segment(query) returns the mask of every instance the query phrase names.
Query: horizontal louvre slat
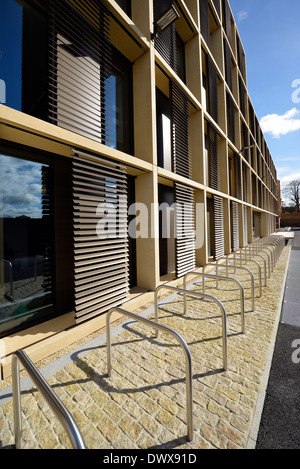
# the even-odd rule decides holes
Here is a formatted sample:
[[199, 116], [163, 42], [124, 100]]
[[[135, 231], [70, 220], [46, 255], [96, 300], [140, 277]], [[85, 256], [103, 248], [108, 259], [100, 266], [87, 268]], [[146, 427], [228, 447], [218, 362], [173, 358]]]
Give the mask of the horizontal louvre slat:
[[[129, 260], [128, 241], [127, 198], [127, 178], [124, 169], [111, 162], [100, 159], [93, 155], [84, 154], [74, 151], [73, 162], [73, 215], [74, 249], [75, 303], [75, 314], [77, 323], [104, 312], [111, 307], [125, 300], [129, 290], [129, 273], [128, 266]], [[103, 232], [97, 232], [99, 226], [103, 228]], [[97, 211], [98, 207], [102, 209]]]
[[49, 119], [53, 124], [105, 144], [112, 144], [112, 132], [113, 98], [109, 83], [109, 79], [112, 69], [112, 50], [110, 38], [110, 13], [100, 0], [90, 0], [84, 3], [73, 0], [50, 0], [49, 17], [49, 31], [50, 35], [49, 54]]
[[223, 202], [222, 198], [217, 196], [213, 196], [214, 212], [214, 220], [215, 242], [215, 258], [216, 260], [224, 256], [225, 252], [224, 243], [224, 232], [223, 209]]
[[180, 277], [187, 273], [195, 268], [195, 245], [194, 198], [193, 189], [177, 183], [175, 185], [175, 211], [176, 233], [176, 273], [177, 277]]
[[238, 208], [238, 204], [235, 202], [231, 201], [232, 219], [232, 247], [233, 251], [237, 251], [239, 248], [239, 227]]

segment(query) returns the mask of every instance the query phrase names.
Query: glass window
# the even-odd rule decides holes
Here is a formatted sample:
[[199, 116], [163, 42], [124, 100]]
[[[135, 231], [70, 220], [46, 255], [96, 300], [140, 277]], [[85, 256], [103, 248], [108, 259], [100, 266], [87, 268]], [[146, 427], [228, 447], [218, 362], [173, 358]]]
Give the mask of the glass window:
[[0, 336], [5, 333], [29, 326], [41, 319], [45, 320], [53, 314], [52, 279], [52, 261], [53, 255], [51, 243], [52, 213], [53, 208], [51, 191], [52, 187], [52, 168], [48, 165], [16, 158], [0, 153]]
[[114, 48], [112, 50], [112, 72], [105, 81], [105, 87], [109, 96], [110, 104], [106, 107], [105, 118], [110, 134], [110, 138], [107, 142], [108, 145], [121, 151], [128, 153], [133, 154], [132, 117], [132, 64], [121, 54]]
[[158, 166], [159, 166], [172, 172], [172, 152], [171, 129], [170, 106], [169, 100], [157, 87], [156, 92], [157, 123], [157, 140], [158, 162]]
[[19, 2], [15, 0], [6, 0], [1, 2], [0, 29], [0, 103], [38, 118], [47, 119], [47, 63], [48, 59], [47, 52], [48, 48], [47, 27], [47, 20], [42, 14], [31, 7], [24, 2]]

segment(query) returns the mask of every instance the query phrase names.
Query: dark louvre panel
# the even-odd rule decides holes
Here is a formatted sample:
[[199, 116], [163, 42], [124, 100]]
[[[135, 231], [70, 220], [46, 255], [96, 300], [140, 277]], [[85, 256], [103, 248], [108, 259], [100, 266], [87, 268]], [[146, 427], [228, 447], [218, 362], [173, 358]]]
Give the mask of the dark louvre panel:
[[239, 77], [239, 85], [240, 103], [240, 108], [243, 115], [246, 119], [245, 104], [245, 88], [243, 83], [241, 77]]
[[232, 143], [235, 144], [235, 110], [234, 103], [230, 95], [227, 92], [227, 112], [228, 132], [228, 136]]
[[223, 199], [220, 197], [213, 195], [214, 215], [214, 225], [215, 243], [215, 247], [214, 251], [216, 260], [224, 256], [225, 252], [224, 243], [224, 226], [223, 203]]
[[213, 62], [211, 58], [208, 55], [208, 62], [207, 60], [208, 68], [208, 83], [209, 105], [209, 112], [211, 116], [215, 121], [217, 124], [218, 122], [218, 106], [217, 83], [217, 72]]
[[232, 41], [231, 22], [231, 15], [230, 8], [228, 2], [228, 0], [223, 0], [223, 23], [225, 31], [226, 34], [230, 44], [232, 45]]
[[249, 123], [250, 129], [255, 139], [255, 121], [254, 110], [252, 105], [249, 101]]
[[241, 73], [244, 79], [245, 79], [245, 71], [244, 58], [242, 45], [239, 37], [237, 37], [237, 42], [238, 58], [238, 62]]
[[175, 184], [175, 213], [176, 235], [176, 276], [181, 277], [195, 268], [195, 225], [194, 202], [194, 193], [192, 188], [176, 183]]
[[120, 305], [126, 298], [129, 290], [128, 253], [127, 189], [127, 177], [124, 169], [117, 166], [112, 162], [74, 151], [73, 160], [73, 202], [74, 258], [75, 304], [75, 314], [77, 323], [98, 315], [107, 311], [114, 306]]
[[242, 198], [242, 194], [241, 175], [241, 162], [240, 158], [238, 154], [235, 154], [236, 168], [236, 175], [237, 193], [237, 197], [240, 201]]
[[50, 0], [50, 7], [50, 76], [49, 99], [50, 119], [53, 124], [108, 145], [111, 144], [112, 124], [110, 120], [110, 109], [113, 109], [113, 101], [110, 91], [109, 77], [111, 73], [110, 14], [99, 0], [91, 0], [82, 9], [82, 2], [78, 0], [69, 1], [63, 0]]
[[224, 38], [224, 44], [225, 64], [225, 75], [227, 84], [231, 91], [233, 91], [232, 82], [232, 62], [231, 53], [230, 49], [226, 40]]
[[220, 18], [220, 0], [212, 0], [217, 12]]
[[[176, 66], [176, 55], [175, 51], [176, 39], [176, 34], [175, 25], [173, 24], [164, 31], [156, 38], [155, 43], [155, 48], [164, 59], [170, 66], [174, 71]], [[163, 13], [173, 4], [172, 0], [154, 0], [154, 21], [160, 18]]]
[[[247, 127], [243, 121], [242, 125], [243, 139], [243, 146], [245, 147], [249, 146], [249, 133]], [[250, 150], [248, 149], [246, 150], [245, 150], [243, 154], [245, 158], [248, 162], [250, 162], [249, 153]]]
[[208, 123], [207, 125], [208, 135], [208, 146], [209, 168], [209, 184], [212, 189], [219, 190], [219, 179], [218, 156], [218, 133], [212, 125]]
[[238, 204], [235, 202], [231, 201], [231, 205], [232, 229], [232, 247], [233, 251], [237, 251], [239, 248], [239, 228], [238, 209]]
[[209, 19], [209, 9], [208, 0], [200, 0], [200, 23], [201, 33], [208, 47], [210, 46], [210, 40]]
[[178, 86], [174, 82], [170, 81], [170, 94], [172, 133], [172, 148], [173, 170], [176, 174], [189, 178], [190, 177], [191, 163], [190, 138], [189, 129], [189, 124], [191, 108], [191, 105], [188, 99]]

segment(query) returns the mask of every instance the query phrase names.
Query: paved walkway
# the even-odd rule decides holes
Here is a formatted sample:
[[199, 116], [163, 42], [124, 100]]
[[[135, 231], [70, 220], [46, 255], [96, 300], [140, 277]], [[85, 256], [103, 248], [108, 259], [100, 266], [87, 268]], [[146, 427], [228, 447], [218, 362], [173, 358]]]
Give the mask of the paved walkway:
[[295, 236], [292, 247], [282, 310], [268, 385], [266, 392], [266, 397], [256, 447], [258, 449], [300, 449], [299, 419], [300, 395], [300, 302], [299, 284], [300, 280], [300, 229], [294, 229]]
[[[176, 330], [187, 342], [192, 355], [193, 387], [194, 439], [192, 443], [187, 442], [185, 364], [182, 350], [176, 341], [161, 332], [157, 339], [145, 325], [130, 320], [113, 329], [113, 375], [109, 379], [107, 375], [106, 344], [105, 334], [76, 351], [42, 369], [43, 374], [74, 417], [89, 449], [243, 449], [255, 447], [259, 419], [262, 408], [261, 397], [266, 384], [277, 331], [290, 247], [285, 247], [261, 297], [256, 297], [256, 309], [252, 312], [249, 275], [239, 270], [233, 275], [244, 285], [246, 300], [246, 334], [241, 333], [240, 294], [233, 282], [220, 282], [217, 289], [215, 281], [206, 280], [206, 292], [216, 296], [223, 302], [227, 312], [228, 342], [228, 371], [223, 371], [222, 348], [222, 323], [219, 309], [214, 303], [189, 297], [187, 315], [183, 315], [183, 297], [170, 291], [165, 299], [161, 299], [159, 317], [161, 323]], [[70, 447], [67, 437], [59, 424], [36, 389], [26, 379], [22, 382], [23, 438], [25, 448], [61, 448]], [[0, 391], [0, 447], [8, 447], [14, 444], [11, 388]], [[153, 305], [140, 314], [153, 319]]]

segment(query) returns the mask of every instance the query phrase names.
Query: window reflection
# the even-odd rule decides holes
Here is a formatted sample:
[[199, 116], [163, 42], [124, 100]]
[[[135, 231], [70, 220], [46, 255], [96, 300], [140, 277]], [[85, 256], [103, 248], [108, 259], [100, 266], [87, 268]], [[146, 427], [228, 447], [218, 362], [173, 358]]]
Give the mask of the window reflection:
[[50, 239], [52, 218], [51, 185], [51, 168], [47, 165], [19, 159], [1, 154], [0, 159], [0, 281], [0, 335], [6, 331], [10, 331], [25, 323], [31, 324], [38, 318], [47, 315], [53, 311], [52, 301], [51, 248]]
[[0, 27], [0, 103], [42, 119], [47, 119], [47, 78], [48, 70], [47, 57], [48, 53], [47, 22], [46, 18], [40, 13], [24, 2], [19, 2], [15, 0], [6, 0], [1, 2]]

